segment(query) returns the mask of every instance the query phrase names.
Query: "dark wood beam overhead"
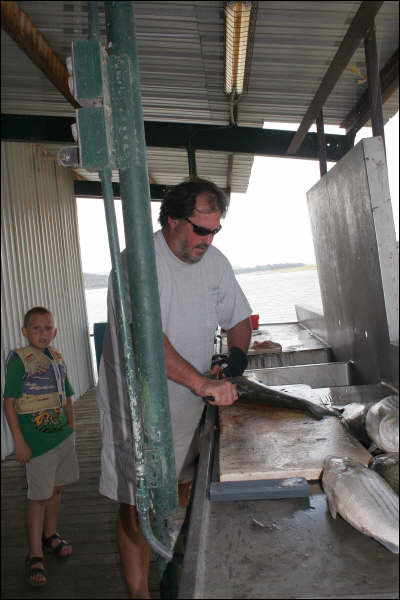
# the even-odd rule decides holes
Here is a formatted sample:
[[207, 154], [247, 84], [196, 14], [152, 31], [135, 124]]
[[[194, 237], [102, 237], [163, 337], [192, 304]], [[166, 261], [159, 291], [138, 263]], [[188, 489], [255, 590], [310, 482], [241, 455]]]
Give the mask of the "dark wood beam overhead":
[[315, 121], [334, 87], [354, 53], [364, 39], [377, 14], [384, 2], [364, 1], [357, 12], [324, 77], [307, 111], [302, 120], [298, 129], [287, 150], [287, 154], [293, 155], [297, 153], [310, 127]]
[[[380, 72], [381, 92], [383, 105], [399, 87], [399, 49], [397, 49], [390, 58]], [[368, 90], [366, 90], [353, 108], [341, 123], [340, 127], [345, 128], [347, 133], [357, 133], [359, 129], [365, 125], [370, 118], [370, 111]]]
[[321, 110], [316, 120], [318, 140], [319, 152], [320, 174], [322, 178], [327, 172], [327, 160], [326, 145], [324, 128], [323, 111]]
[[14, 40], [17, 44], [65, 97], [72, 106], [79, 108], [80, 106], [70, 93], [68, 85], [68, 72], [64, 64], [32, 22], [30, 18], [22, 11], [17, 2], [13, 1], [1, 1], [1, 9], [2, 27]]
[[370, 107], [372, 130], [373, 136], [382, 136], [384, 141], [384, 123], [382, 105], [381, 91], [379, 71], [379, 64], [378, 51], [376, 41], [376, 36], [375, 27], [373, 26], [366, 37], [364, 42], [367, 71], [369, 102]]
[[[243, 153], [262, 156], [287, 157], [286, 150], [295, 133], [291, 131], [245, 127], [224, 127], [220, 126], [144, 121], [146, 145], [167, 148], [187, 148], [189, 138], [194, 149], [233, 153]], [[11, 141], [42, 142], [70, 145], [74, 143], [70, 129], [75, 118], [47, 116], [1, 114], [1, 139]], [[353, 137], [349, 136], [333, 134], [325, 134], [328, 161], [337, 162], [353, 145]], [[296, 159], [319, 160], [317, 133], [307, 133]]]

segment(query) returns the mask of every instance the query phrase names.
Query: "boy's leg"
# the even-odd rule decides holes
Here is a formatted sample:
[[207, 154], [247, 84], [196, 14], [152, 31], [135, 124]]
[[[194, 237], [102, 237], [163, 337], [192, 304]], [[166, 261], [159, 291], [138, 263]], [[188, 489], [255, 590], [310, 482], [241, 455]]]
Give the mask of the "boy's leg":
[[[44, 534], [47, 539], [54, 534], [57, 530], [58, 517], [61, 499], [62, 486], [55, 486], [53, 494], [47, 501], [46, 500], [44, 526]], [[65, 557], [72, 554], [72, 546], [68, 544], [60, 549], [59, 556]], [[52, 548], [54, 549], [61, 543], [61, 539], [54, 539], [51, 543]]]
[[[29, 544], [29, 557], [43, 557], [42, 542], [42, 535], [44, 520], [45, 506], [46, 500], [28, 500], [28, 513], [27, 517]], [[38, 583], [45, 583], [46, 581], [45, 574], [35, 573], [30, 576], [31, 580]], [[32, 567], [40, 569], [44, 568], [44, 564], [39, 562], [33, 564]]]
[[[79, 467], [75, 449], [75, 433], [69, 436], [54, 449], [54, 456], [55, 460], [53, 468], [52, 487], [51, 495], [46, 504], [44, 527], [44, 534], [47, 539], [54, 535], [57, 531], [57, 527], [61, 498], [61, 493], [64, 486], [74, 482], [79, 478]], [[58, 557], [64, 558], [72, 554], [72, 546], [64, 540], [60, 538], [55, 538], [47, 543], [56, 553]]]
[[124, 504], [120, 504], [120, 506], [117, 523], [117, 538], [121, 562], [130, 593], [132, 598], [150, 598], [148, 586], [148, 578], [150, 559], [150, 548], [140, 529], [137, 511], [135, 506]]

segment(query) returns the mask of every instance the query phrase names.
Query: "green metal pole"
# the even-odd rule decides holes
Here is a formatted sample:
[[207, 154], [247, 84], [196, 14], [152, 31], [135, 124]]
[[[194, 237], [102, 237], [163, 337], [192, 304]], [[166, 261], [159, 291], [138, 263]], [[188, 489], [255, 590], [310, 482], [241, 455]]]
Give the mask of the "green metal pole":
[[155, 538], [151, 530], [149, 511], [150, 507], [149, 497], [146, 482], [144, 444], [142, 426], [142, 413], [136, 384], [134, 355], [130, 329], [130, 323], [120, 253], [112, 187], [112, 172], [109, 167], [99, 172], [102, 185], [110, 251], [112, 263], [113, 284], [121, 335], [124, 363], [130, 410], [135, 454], [136, 482], [136, 499], [139, 518], [143, 534], [153, 550], [167, 560], [172, 559], [172, 553]]
[[88, 16], [89, 34], [89, 38], [94, 40], [99, 41], [100, 37], [99, 19], [98, 12], [98, 1], [88, 1]]
[[151, 222], [150, 199], [138, 64], [136, 57], [135, 22], [132, 2], [105, 2], [105, 8], [109, 62], [110, 92], [116, 148], [116, 158], [120, 174], [120, 187], [123, 210], [133, 321], [134, 336], [145, 433], [147, 468], [147, 479], [151, 486], [153, 528], [157, 537], [165, 544], [169, 544], [167, 520], [177, 505], [177, 491], [164, 352], [153, 236]]
[[[135, 114], [135, 107], [132, 101], [132, 80], [129, 76], [133, 70], [126, 55], [117, 55], [116, 60], [108, 56], [99, 41], [100, 36], [97, 2], [89, 2], [89, 39], [74, 42], [72, 59], [75, 96], [84, 106], [77, 111], [77, 130], [79, 138], [79, 163], [85, 168], [99, 172], [102, 184], [110, 249], [113, 267], [113, 281], [120, 332], [133, 439], [136, 473], [136, 503], [141, 529], [151, 548], [162, 557], [163, 561], [172, 559], [167, 524], [167, 519], [173, 503], [172, 485], [175, 481], [174, 461], [167, 449], [172, 449], [168, 399], [166, 393], [166, 410], [158, 410], [157, 415], [161, 415], [163, 427], [157, 428], [160, 424], [156, 419], [149, 423], [148, 414], [143, 414], [143, 398], [153, 391], [151, 378], [140, 376], [139, 381], [141, 395], [139, 399], [132, 339], [130, 325], [131, 315], [128, 310], [115, 216], [110, 168], [117, 166], [128, 171], [135, 162], [132, 158], [136, 149], [136, 141], [127, 144], [130, 153], [125, 151], [127, 138], [132, 129], [131, 116]], [[159, 530], [158, 540], [153, 534], [150, 522], [150, 489], [152, 475], [157, 485], [167, 487], [166, 499], [170, 502], [162, 504], [159, 512], [157, 503], [153, 502], [159, 515], [155, 520]], [[129, 223], [126, 227], [128, 255], [140, 254], [141, 249], [131, 234]], [[138, 335], [136, 347], [138, 351], [139, 367], [145, 373], [146, 362], [142, 361], [142, 341]], [[141, 302], [132, 303], [134, 319], [141, 319]], [[132, 190], [124, 190], [123, 203], [129, 206], [133, 201]], [[142, 303], [151, 298], [151, 283], [147, 281]], [[110, 102], [110, 80], [115, 86], [114, 103]], [[157, 314], [154, 308], [151, 317], [161, 330], [161, 317], [157, 322]], [[132, 272], [137, 276], [130, 260], [129, 275], [132, 284]], [[158, 441], [165, 446], [164, 456], [159, 452]], [[129, 75], [126, 81], [120, 68], [122, 64], [126, 68], [123, 72]], [[71, 161], [62, 158], [61, 163], [71, 165]], [[128, 223], [130, 211], [125, 211]], [[148, 441], [144, 442], [144, 436], [147, 432]], [[146, 227], [146, 215], [142, 224]], [[113, 125], [116, 125], [116, 140]], [[124, 111], [128, 103], [130, 110]], [[143, 245], [148, 242], [139, 240]], [[160, 395], [160, 403], [164, 400]], [[158, 303], [158, 317], [160, 312]]]

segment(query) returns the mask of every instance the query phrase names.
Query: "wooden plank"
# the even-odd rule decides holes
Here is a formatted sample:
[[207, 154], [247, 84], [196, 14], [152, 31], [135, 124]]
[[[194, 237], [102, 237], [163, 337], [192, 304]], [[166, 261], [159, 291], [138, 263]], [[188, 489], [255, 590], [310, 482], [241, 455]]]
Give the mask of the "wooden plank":
[[[370, 117], [370, 112], [368, 88], [343, 120], [339, 127], [346, 129], [346, 133], [355, 135], [360, 128], [366, 124]], [[382, 102], [385, 103], [399, 87], [399, 49], [397, 48], [380, 72], [380, 82], [381, 86]]]
[[379, 10], [384, 2], [363, 1], [362, 2], [347, 31], [321, 82], [319, 87], [312, 100], [301, 122], [299, 127], [288, 148], [287, 153], [289, 155], [297, 153], [310, 127], [314, 122], [351, 58], [365, 36]]
[[324, 458], [328, 455], [349, 456], [367, 466], [371, 455], [344, 427], [336, 417], [327, 417], [318, 421], [303, 411], [282, 408], [243, 404], [239, 401], [232, 406], [219, 408], [220, 430], [219, 451], [220, 481], [240, 481], [302, 477], [308, 480], [316, 480], [320, 478]]
[[15, 41], [18, 45], [56, 87], [74, 108], [79, 108], [80, 105], [71, 94], [68, 85], [68, 72], [66, 67], [59, 57], [53, 50], [40, 32], [34, 25], [28, 15], [22, 11], [17, 2], [8, 1], [6, 2], [1, 2], [1, 7], [2, 27]]
[[[98, 493], [101, 444], [100, 423], [95, 396], [96, 390], [92, 389], [75, 403], [78, 458], [82, 467], [80, 480], [63, 490], [58, 531], [73, 544], [73, 555], [64, 563], [52, 555], [46, 555], [45, 559], [48, 576], [48, 585], [42, 589], [33, 589], [27, 582], [25, 576], [24, 559], [27, 553], [26, 514], [26, 492], [25, 467], [15, 461], [15, 455], [10, 456], [1, 464], [1, 501], [2, 505], [1, 524], [1, 598], [14, 599], [42, 598], [47, 599], [126, 598], [130, 597], [122, 572], [116, 538], [116, 518], [119, 505]], [[150, 566], [149, 585], [152, 598], [160, 598], [159, 575], [154, 553]]]

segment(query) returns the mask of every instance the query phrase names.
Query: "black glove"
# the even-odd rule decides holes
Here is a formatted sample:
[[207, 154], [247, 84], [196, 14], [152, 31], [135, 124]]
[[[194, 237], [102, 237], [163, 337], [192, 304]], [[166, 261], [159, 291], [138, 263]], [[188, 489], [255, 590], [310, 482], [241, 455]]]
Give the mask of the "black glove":
[[232, 377], [241, 376], [246, 368], [248, 363], [247, 356], [240, 348], [236, 347], [232, 347], [228, 356], [224, 355], [217, 355], [224, 358], [219, 361], [213, 362], [213, 364], [221, 364], [220, 377]]
[[211, 366], [211, 370], [214, 366], [218, 365], [222, 369], [226, 368], [227, 366], [228, 354], [216, 354], [212, 356]]

